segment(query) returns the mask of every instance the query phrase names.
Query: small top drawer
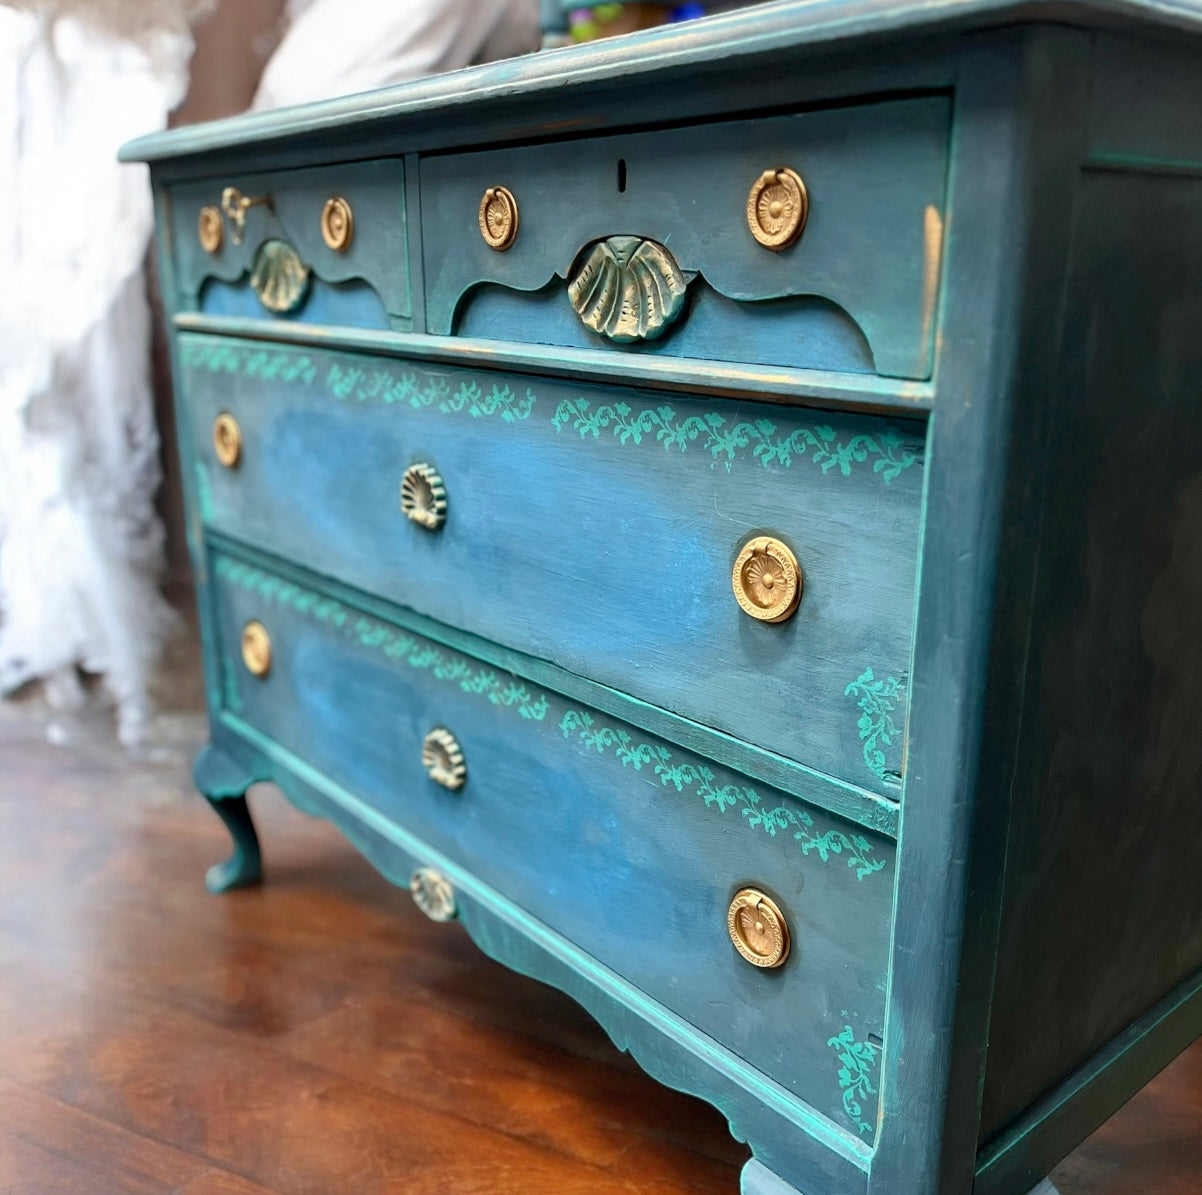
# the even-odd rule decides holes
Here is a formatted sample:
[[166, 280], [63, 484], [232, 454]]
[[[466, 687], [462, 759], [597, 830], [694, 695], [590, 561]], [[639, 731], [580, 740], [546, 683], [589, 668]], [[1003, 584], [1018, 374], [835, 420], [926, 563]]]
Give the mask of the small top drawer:
[[942, 238], [950, 104], [945, 96], [930, 96], [834, 110], [422, 159], [421, 186], [428, 331], [574, 345], [613, 345], [615, 341], [647, 351], [702, 358], [867, 372], [914, 379], [929, 377]]
[[403, 161], [396, 159], [263, 174], [241, 174], [171, 187], [171, 244], [175, 268], [176, 303], [180, 309], [223, 315], [294, 318], [301, 321], [409, 331], [412, 327]]

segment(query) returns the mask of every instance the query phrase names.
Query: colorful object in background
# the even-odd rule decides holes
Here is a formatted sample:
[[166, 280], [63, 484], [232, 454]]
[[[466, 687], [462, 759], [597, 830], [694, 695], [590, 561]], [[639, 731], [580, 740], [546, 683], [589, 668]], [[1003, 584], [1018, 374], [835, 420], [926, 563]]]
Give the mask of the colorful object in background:
[[571, 41], [583, 42], [691, 19], [705, 15], [705, 5], [693, 2], [674, 6], [650, 3], [621, 4], [613, 3], [573, 9], [567, 14]]

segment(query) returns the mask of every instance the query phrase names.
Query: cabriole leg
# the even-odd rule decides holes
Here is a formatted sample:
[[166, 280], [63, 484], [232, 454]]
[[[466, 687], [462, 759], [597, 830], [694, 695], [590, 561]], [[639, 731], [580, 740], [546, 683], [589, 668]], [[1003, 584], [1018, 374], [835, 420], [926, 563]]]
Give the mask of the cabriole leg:
[[194, 767], [194, 779], [196, 786], [220, 818], [231, 835], [234, 849], [229, 859], [210, 867], [206, 875], [206, 886], [210, 892], [217, 893], [258, 883], [262, 875], [260, 846], [245, 796], [246, 790], [259, 778], [218, 749], [210, 745], [202, 750]]

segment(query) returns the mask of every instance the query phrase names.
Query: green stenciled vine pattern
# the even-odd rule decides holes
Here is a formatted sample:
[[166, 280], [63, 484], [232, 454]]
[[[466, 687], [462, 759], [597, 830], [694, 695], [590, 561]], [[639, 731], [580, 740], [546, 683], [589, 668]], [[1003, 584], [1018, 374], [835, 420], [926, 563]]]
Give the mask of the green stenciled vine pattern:
[[304, 386], [321, 385], [335, 400], [365, 403], [404, 404], [416, 409], [434, 407], [444, 414], [465, 413], [473, 418], [498, 416], [507, 423], [527, 419], [536, 404], [536, 395], [527, 387], [524, 397], [514, 393], [508, 385], [465, 379], [454, 386], [445, 376], [389, 368], [373, 364], [349, 365], [338, 362], [320, 363], [308, 354], [273, 348], [249, 348], [224, 343], [184, 341], [183, 360], [186, 367], [216, 374], [235, 374], [267, 381], [282, 381]]
[[860, 715], [857, 726], [863, 746], [863, 757], [866, 765], [879, 779], [898, 778], [886, 770], [886, 756], [882, 748], [892, 746], [900, 734], [891, 714], [905, 695], [904, 683], [893, 677], [877, 679], [869, 666], [862, 674], [845, 689], [844, 696], [857, 698]]
[[492, 704], [516, 710], [523, 718], [542, 722], [549, 708], [548, 695], [527, 688], [513, 675], [495, 671], [356, 611], [331, 598], [326, 598], [246, 564], [227, 557], [219, 557], [217, 564], [218, 576], [280, 606], [287, 607], [317, 622], [338, 630], [347, 638], [416, 669], [427, 670], [438, 680], [456, 684], [464, 692], [485, 696]]
[[[670, 405], [635, 409], [625, 402], [595, 405], [581, 397], [561, 401], [550, 419], [557, 432], [570, 423], [582, 439], [609, 431], [623, 444], [660, 443], [666, 451], [682, 451], [694, 444], [711, 455], [711, 464], [722, 463], [729, 472], [734, 462], [750, 456], [764, 467], [775, 464], [786, 469], [804, 458], [825, 473], [836, 471], [846, 477], [865, 464], [887, 484], [921, 460], [919, 446], [892, 428], [843, 438], [828, 424], [801, 425], [782, 433], [771, 420], [731, 421], [713, 410], [680, 418]], [[247, 346], [227, 342], [185, 340], [182, 347], [183, 364], [189, 369], [306, 386], [319, 385], [337, 401], [394, 404], [478, 418], [496, 417], [511, 424], [529, 419], [538, 401], [532, 387], [518, 395], [508, 384], [468, 378], [454, 383], [447, 376], [368, 363], [325, 362], [317, 355], [281, 347]]]
[[722, 462], [729, 471], [734, 460], [743, 458], [747, 449], [765, 468], [773, 463], [789, 469], [796, 459], [807, 459], [824, 473], [834, 470], [849, 477], [857, 464], [871, 462], [871, 469], [887, 484], [920, 460], [912, 444], [891, 428], [873, 435], [857, 434], [843, 441], [830, 425], [799, 426], [786, 434], [778, 434], [777, 425], [766, 419], [732, 422], [714, 411], [679, 419], [671, 405], [633, 410], [626, 402], [594, 406], [586, 399], [562, 400], [551, 420], [557, 431], [570, 424], [581, 437], [600, 437], [603, 431], [610, 430], [620, 443], [639, 445], [645, 440], [661, 444], [666, 451], [686, 451], [691, 443], [710, 453], [713, 463]]
[[860, 881], [885, 867], [885, 860], [871, 858], [872, 846], [864, 836], [831, 828], [820, 835], [815, 828], [813, 818], [804, 810], [784, 803], [771, 808], [754, 788], [745, 785], [716, 783], [714, 773], [703, 764], [677, 760], [665, 745], [636, 740], [626, 729], [601, 722], [588, 712], [569, 708], [562, 718], [560, 728], [565, 737], [577, 737], [585, 746], [603, 754], [611, 750], [623, 766], [639, 771], [648, 766], [664, 787], [670, 786], [678, 792], [689, 791], [701, 797], [705, 805], [722, 813], [738, 808], [748, 825], [773, 837], [779, 832], [791, 831], [803, 854], [815, 853], [824, 862], [836, 855], [847, 855], [847, 863]]
[[865, 1119], [864, 1105], [878, 1092], [872, 1081], [879, 1057], [880, 1047], [870, 1042], [857, 1042], [853, 1029], [846, 1025], [841, 1032], [828, 1040], [827, 1046], [837, 1051], [839, 1065], [838, 1078], [842, 1094], [842, 1104], [845, 1113], [858, 1132], [871, 1138], [873, 1131], [872, 1125]]

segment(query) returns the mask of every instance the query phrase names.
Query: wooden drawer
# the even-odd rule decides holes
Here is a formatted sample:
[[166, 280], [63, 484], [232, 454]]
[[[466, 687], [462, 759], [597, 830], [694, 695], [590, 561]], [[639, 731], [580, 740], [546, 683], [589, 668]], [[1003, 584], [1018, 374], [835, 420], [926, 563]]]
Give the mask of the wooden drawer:
[[[212, 559], [224, 708], [449, 857], [850, 1131], [869, 1138], [875, 1115], [872, 1075], [864, 1087], [841, 1077], [842, 1055], [854, 1041], [871, 1067], [881, 1038], [893, 880], [894, 844], [617, 721], [244, 561], [218, 555]], [[731, 896], [747, 884], [765, 890], [784, 911], [792, 944], [784, 963], [773, 970], [753, 966], [735, 953], [725, 924]], [[422, 763], [423, 740], [435, 727], [452, 733], [462, 752], [467, 778], [454, 792], [431, 779]], [[239, 655], [243, 627], [253, 619], [270, 637], [270, 671], [262, 678], [250, 674]]]
[[[265, 174], [240, 174], [200, 183], [182, 183], [170, 187], [171, 239], [178, 309], [259, 318], [288, 318], [308, 322], [403, 330], [412, 328], [403, 161], [395, 159]], [[245, 208], [240, 231], [222, 198], [230, 186], [248, 200], [267, 200]], [[326, 209], [330, 202], [341, 201], [346, 207]], [[295, 307], [279, 309], [295, 299]]]
[[[875, 792], [899, 796], [922, 485], [922, 426], [868, 417], [607, 388], [198, 336], [181, 337], [181, 386], [194, 438], [200, 515], [212, 527], [457, 627], [540, 658]], [[798, 613], [778, 625], [755, 620], [740, 608], [732, 588], [732, 566], [747, 540], [773, 535], [795, 552], [805, 576]], [[433, 466], [445, 486], [446, 524], [433, 532], [403, 517], [398, 489], [407, 468], [417, 462]], [[242, 451], [236, 467], [222, 467], [213, 448], [214, 421], [228, 411], [241, 423]]]
[[[668, 251], [688, 289], [682, 311], [663, 331], [627, 347], [692, 357], [854, 371], [922, 379], [931, 374], [933, 322], [938, 291], [951, 100], [936, 96], [770, 118], [424, 158], [420, 166], [428, 331], [568, 345], [612, 345], [608, 337], [585, 327], [571, 303], [570, 287], [594, 243], [613, 237], [649, 239]], [[748, 197], [761, 174], [787, 166], [802, 179], [808, 198], [808, 216], [798, 241], [779, 251], [758, 244], [749, 226]], [[479, 230], [479, 209], [486, 190], [505, 187], [518, 207], [517, 237], [504, 251], [491, 248]], [[639, 302], [648, 273], [626, 265], [610, 272], [631, 285], [632, 302]]]

